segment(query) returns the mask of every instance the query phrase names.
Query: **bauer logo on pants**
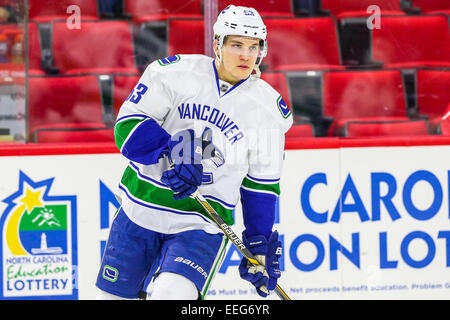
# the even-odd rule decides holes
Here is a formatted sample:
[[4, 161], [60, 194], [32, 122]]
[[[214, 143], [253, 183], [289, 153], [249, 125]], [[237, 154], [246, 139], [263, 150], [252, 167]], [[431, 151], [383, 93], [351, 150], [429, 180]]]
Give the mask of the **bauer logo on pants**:
[[18, 189], [2, 200], [2, 209], [6, 203], [6, 209], [1, 212], [0, 225], [2, 232], [2, 241], [0, 247], [2, 282], [0, 288], [0, 299], [40, 299], [51, 298], [78, 299], [78, 291], [74, 282], [77, 264], [76, 249], [76, 196], [54, 196], [51, 188], [54, 178], [35, 182], [22, 171], [19, 174]]

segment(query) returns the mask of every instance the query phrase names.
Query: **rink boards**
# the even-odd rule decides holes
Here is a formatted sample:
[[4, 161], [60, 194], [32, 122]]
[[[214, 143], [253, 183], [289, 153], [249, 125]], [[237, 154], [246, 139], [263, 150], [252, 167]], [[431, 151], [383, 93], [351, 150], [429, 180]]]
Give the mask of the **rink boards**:
[[[450, 212], [449, 208], [450, 170], [450, 142], [448, 138], [428, 137], [411, 141], [407, 139], [362, 140], [316, 139], [287, 143], [278, 212], [275, 227], [280, 233], [284, 249], [281, 264], [283, 274], [279, 284], [294, 299], [450, 299]], [[0, 225], [2, 236], [0, 251], [0, 299], [91, 299], [95, 297], [95, 282], [110, 224], [118, 204], [114, 195], [126, 161], [111, 145], [96, 146], [51, 146], [43, 147], [17, 146], [0, 148]], [[240, 253], [230, 246], [207, 297], [211, 299], [259, 299], [250, 285], [239, 278], [237, 267], [240, 261]], [[239, 235], [243, 229], [239, 205], [235, 211], [236, 224], [232, 227]]]

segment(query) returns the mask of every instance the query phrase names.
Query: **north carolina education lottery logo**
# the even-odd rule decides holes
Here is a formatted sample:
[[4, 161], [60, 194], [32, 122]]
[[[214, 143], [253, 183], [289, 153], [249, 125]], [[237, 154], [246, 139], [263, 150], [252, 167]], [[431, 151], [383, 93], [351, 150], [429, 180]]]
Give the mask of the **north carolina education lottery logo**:
[[44, 299], [48, 298], [69, 299], [78, 299], [78, 292], [75, 281], [77, 272], [76, 239], [76, 196], [59, 196], [49, 195], [54, 178], [35, 182], [20, 170], [18, 190], [2, 200], [3, 204], [7, 205], [5, 210], [0, 213], [0, 224], [2, 235], [2, 240], [0, 248], [0, 266], [2, 274], [0, 290], [0, 299]]

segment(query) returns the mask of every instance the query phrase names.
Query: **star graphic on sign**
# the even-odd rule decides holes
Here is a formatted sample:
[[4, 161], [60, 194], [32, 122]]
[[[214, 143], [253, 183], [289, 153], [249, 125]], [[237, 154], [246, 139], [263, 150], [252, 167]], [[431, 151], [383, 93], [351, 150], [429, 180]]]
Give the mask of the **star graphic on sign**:
[[42, 190], [37, 190], [31, 189], [27, 187], [25, 191], [25, 196], [20, 199], [19, 201], [26, 205], [28, 214], [36, 207], [43, 207], [43, 204], [41, 200], [41, 196]]
[[19, 177], [18, 190], [6, 198], [1, 201], [8, 205], [4, 212], [8, 212], [19, 206], [23, 207], [29, 215], [33, 209], [37, 207], [45, 208], [45, 201], [49, 200], [48, 192], [53, 182], [54, 178], [44, 180], [35, 182], [30, 178], [22, 171], [19, 171]]

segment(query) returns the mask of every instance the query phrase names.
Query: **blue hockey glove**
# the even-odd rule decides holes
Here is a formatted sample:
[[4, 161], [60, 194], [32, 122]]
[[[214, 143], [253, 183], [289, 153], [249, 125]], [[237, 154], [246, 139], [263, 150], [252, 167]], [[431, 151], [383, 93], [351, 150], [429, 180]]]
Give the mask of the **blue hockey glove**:
[[172, 169], [166, 171], [162, 173], [161, 181], [166, 184], [175, 192], [173, 198], [176, 200], [185, 198], [192, 194], [202, 182], [203, 168], [201, 163], [202, 157], [202, 141], [195, 138], [195, 134], [193, 130], [189, 129], [180, 132], [171, 137], [168, 143], [169, 155], [170, 162], [174, 164]]
[[255, 286], [258, 294], [263, 297], [268, 296], [270, 292], [276, 288], [278, 279], [281, 275], [281, 272], [279, 268], [279, 259], [281, 256], [282, 248], [281, 243], [278, 239], [278, 232], [276, 231], [272, 232], [268, 240], [262, 235], [258, 235], [249, 237], [248, 238], [244, 230], [243, 235], [243, 241], [245, 245], [261, 264], [257, 266], [252, 265], [244, 256], [239, 266], [239, 271], [241, 278], [250, 282]]

